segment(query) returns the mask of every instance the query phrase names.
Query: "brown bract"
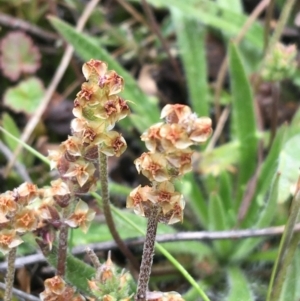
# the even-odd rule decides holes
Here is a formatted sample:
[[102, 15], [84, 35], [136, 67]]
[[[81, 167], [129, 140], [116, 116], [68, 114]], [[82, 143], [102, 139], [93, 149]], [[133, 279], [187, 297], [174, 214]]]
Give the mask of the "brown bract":
[[79, 227], [85, 234], [87, 232], [90, 225], [95, 216], [95, 211], [91, 210], [86, 203], [81, 200], [79, 200], [75, 208], [74, 213], [69, 216], [65, 221], [70, 227], [75, 228]]
[[158, 182], [165, 181], [170, 179], [170, 175], [168, 174], [167, 165], [167, 161], [164, 155], [160, 153], [155, 153], [147, 152], [149, 153], [144, 153], [138, 158], [134, 161], [136, 168], [139, 173], [142, 172], [142, 174], [146, 176], [149, 180]]
[[[16, 202], [16, 198], [13, 192], [9, 191], [6, 192], [0, 195], [0, 215], [3, 216], [16, 211], [18, 207], [18, 206]], [[1, 220], [0, 222], [1, 224]]]
[[23, 208], [15, 214], [13, 222], [14, 228], [17, 232], [21, 233], [30, 232], [36, 229], [38, 224], [38, 218], [37, 214], [35, 210], [31, 208]]
[[7, 254], [11, 249], [16, 247], [22, 243], [23, 241], [17, 234], [15, 230], [9, 230], [5, 229], [5, 230], [0, 231], [0, 250], [3, 254]]
[[76, 294], [74, 289], [68, 285], [66, 283], [60, 276], [55, 276], [53, 277], [45, 280], [44, 285], [45, 285], [45, 289], [40, 295], [40, 299], [43, 301], [83, 301], [86, 299], [85, 298], [77, 293]]

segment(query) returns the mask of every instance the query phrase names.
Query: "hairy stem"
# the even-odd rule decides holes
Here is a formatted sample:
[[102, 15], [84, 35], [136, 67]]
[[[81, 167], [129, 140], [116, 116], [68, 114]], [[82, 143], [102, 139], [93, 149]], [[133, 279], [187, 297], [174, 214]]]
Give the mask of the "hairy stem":
[[63, 223], [60, 229], [59, 236], [58, 256], [57, 261], [57, 275], [60, 276], [64, 277], [66, 268], [66, 262], [68, 246], [68, 230], [69, 226]]
[[12, 297], [13, 284], [14, 280], [15, 268], [15, 263], [17, 248], [14, 248], [10, 250], [8, 254], [8, 263], [7, 272], [5, 280], [5, 286], [6, 284], [5, 290], [4, 301], [11, 301]]
[[146, 237], [143, 250], [143, 253], [138, 282], [137, 293], [135, 297], [135, 301], [146, 301], [146, 296], [148, 288], [149, 279], [150, 277], [152, 264], [153, 262], [154, 248], [157, 229], [158, 221], [157, 216], [158, 218], [158, 207], [154, 206], [152, 210], [151, 214], [148, 219]]
[[124, 255], [130, 262], [133, 268], [138, 271], [139, 265], [136, 259], [132, 253], [128, 248], [119, 235], [116, 228], [111, 211], [110, 206], [110, 199], [108, 185], [108, 175], [107, 160], [107, 156], [99, 151], [100, 174], [101, 192], [103, 204], [103, 210], [105, 217], [107, 225], [112, 236], [119, 248]]

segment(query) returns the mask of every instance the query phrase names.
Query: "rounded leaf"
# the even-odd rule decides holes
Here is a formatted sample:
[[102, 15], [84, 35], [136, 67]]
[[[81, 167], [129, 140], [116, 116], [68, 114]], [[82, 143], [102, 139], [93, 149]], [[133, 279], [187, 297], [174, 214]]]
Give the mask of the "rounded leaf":
[[8, 33], [3, 39], [0, 45], [1, 54], [0, 59], [0, 63], [3, 74], [11, 80], [14, 81], [18, 80], [22, 73], [27, 73], [31, 74], [37, 71], [40, 66], [40, 60], [41, 56], [38, 48], [34, 45], [32, 40], [29, 36], [24, 33], [20, 31]]
[[34, 113], [36, 109], [39, 105], [41, 101], [44, 94], [44, 88], [42, 82], [38, 79], [34, 77], [25, 80], [21, 82], [16, 86], [12, 88], [7, 89], [4, 96], [4, 104], [12, 110], [17, 113], [22, 112], [26, 114], [30, 114]]

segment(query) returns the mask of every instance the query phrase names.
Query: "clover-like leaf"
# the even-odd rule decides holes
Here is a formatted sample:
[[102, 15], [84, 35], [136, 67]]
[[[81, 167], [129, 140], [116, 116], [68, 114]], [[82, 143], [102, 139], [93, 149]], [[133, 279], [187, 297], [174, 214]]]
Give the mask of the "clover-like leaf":
[[42, 82], [38, 79], [34, 77], [25, 80], [21, 82], [16, 86], [12, 88], [7, 89], [4, 95], [4, 104], [8, 107], [15, 112], [22, 112], [26, 114], [32, 114], [36, 109], [39, 105], [44, 94], [44, 88]]
[[40, 66], [40, 60], [41, 56], [39, 50], [34, 44], [32, 40], [29, 36], [24, 33], [20, 31], [16, 31], [8, 34], [3, 38], [0, 44], [0, 49], [1, 53], [0, 58], [0, 64], [3, 74], [8, 78], [13, 81], [18, 80], [22, 73], [31, 74], [37, 71]]

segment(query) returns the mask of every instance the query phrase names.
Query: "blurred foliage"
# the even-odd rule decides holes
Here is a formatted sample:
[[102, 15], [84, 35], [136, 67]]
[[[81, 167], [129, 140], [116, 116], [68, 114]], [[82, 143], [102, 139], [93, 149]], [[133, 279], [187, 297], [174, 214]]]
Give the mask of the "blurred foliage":
[[[1, 126], [18, 138], [27, 121], [34, 113], [44, 93], [43, 86], [47, 87], [56, 69], [67, 42], [75, 48], [75, 54], [66, 73], [30, 142], [34, 148], [46, 155], [46, 150], [58, 144], [67, 137], [63, 130], [52, 130], [51, 125], [57, 123], [61, 129], [68, 126], [72, 117], [70, 105], [83, 78], [80, 71], [82, 62], [91, 58], [103, 60], [113, 69], [123, 76], [126, 84], [123, 97], [128, 100], [133, 113], [121, 126], [129, 146], [128, 157], [131, 162], [144, 151], [139, 141], [139, 136], [147, 127], [159, 121], [159, 111], [164, 104], [179, 102], [190, 105], [200, 116], [209, 115], [214, 121], [215, 130], [221, 123], [220, 135], [215, 142], [195, 151], [194, 174], [185, 176], [178, 185], [187, 200], [186, 217], [183, 224], [174, 228], [167, 226], [159, 226], [159, 234], [181, 231], [226, 231], [236, 229], [257, 229], [287, 224], [289, 217], [289, 210], [299, 174], [300, 116], [298, 105], [300, 76], [299, 63], [291, 78], [275, 82], [257, 82], [259, 67], [264, 58], [264, 18], [255, 21], [238, 45], [234, 39], [239, 33], [255, 6], [251, 1], [230, 0], [149, 0], [161, 34], [174, 60], [170, 62], [168, 55], [144, 13], [140, 0], [121, 2], [103, 1], [92, 14], [83, 33], [76, 32], [75, 25], [86, 2], [77, 0], [37, 1], [1, 1], [0, 6], [3, 13], [28, 22], [31, 29], [19, 29], [18, 47], [9, 43], [9, 39], [14, 33], [9, 23], [2, 23], [0, 58], [3, 77], [1, 84], [2, 97]], [[265, 300], [273, 266], [279, 249], [279, 239], [267, 237], [238, 239], [230, 239], [208, 242], [174, 242], [163, 245], [190, 272], [212, 301], [224, 300], [231, 301]], [[140, 179], [135, 173], [124, 174], [132, 168], [119, 162], [114, 162], [117, 178], [112, 175], [111, 192], [119, 214], [114, 217], [122, 238], [133, 238], [142, 235], [125, 220], [130, 220], [141, 228], [145, 228], [145, 221], [124, 210], [124, 200], [130, 190]], [[300, 297], [298, 282], [300, 278], [299, 259], [299, 250], [295, 250], [280, 293], [276, 300], [297, 301]], [[172, 276], [166, 272], [161, 277], [154, 277], [152, 284], [162, 287], [169, 287], [184, 294], [187, 301], [201, 300], [195, 288], [180, 284], [182, 279], [180, 275]], [[75, 230], [72, 240], [72, 245], [109, 241], [111, 237], [105, 223], [95, 222], [86, 236]], [[27, 169], [33, 181], [40, 185], [48, 184], [53, 175], [48, 173], [48, 167], [36, 161], [29, 161], [22, 155], [17, 159], [24, 164], [30, 163]], [[289, 43], [299, 43], [299, 33], [294, 24], [295, 13], [291, 12], [284, 38]], [[220, 66], [226, 55], [228, 70], [217, 102], [215, 89]], [[3, 191], [14, 187], [16, 180], [22, 183], [22, 178], [13, 171], [2, 185]], [[277, 0], [275, 4], [276, 9], [273, 19], [277, 20], [287, 1]], [[11, 151], [16, 148], [16, 142], [3, 135], [3, 141]], [[157, 265], [170, 266], [160, 255]], [[32, 25], [45, 31], [42, 35], [32, 31]], [[144, 80], [153, 93], [146, 93], [142, 80]], [[174, 62], [180, 70], [179, 79], [174, 69]], [[229, 111], [228, 117], [222, 120], [224, 109]], [[287, 251], [291, 242], [285, 244]], [[1, 164], [6, 159], [1, 155]], [[171, 286], [173, 281], [178, 287]]]

